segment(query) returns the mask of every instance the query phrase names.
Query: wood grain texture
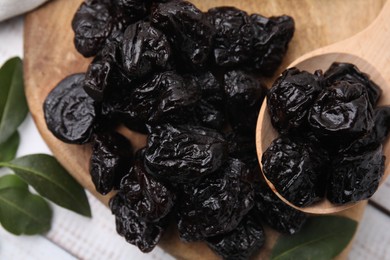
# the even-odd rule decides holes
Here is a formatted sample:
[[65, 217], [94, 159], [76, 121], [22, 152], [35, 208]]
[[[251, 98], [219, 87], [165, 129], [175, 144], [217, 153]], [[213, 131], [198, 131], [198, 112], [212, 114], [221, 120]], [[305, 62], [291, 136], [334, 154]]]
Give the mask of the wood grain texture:
[[[60, 162], [70, 171], [77, 180], [103, 202], [107, 203], [109, 196], [103, 197], [96, 193], [93, 186], [88, 173], [88, 168], [90, 149], [88, 145], [81, 146], [64, 144], [52, 136], [46, 127], [43, 116], [42, 104], [49, 91], [64, 77], [72, 73], [85, 71], [90, 60], [84, 58], [75, 51], [73, 44], [73, 33], [70, 27], [70, 23], [74, 13], [82, 0], [54, 0], [28, 15], [25, 20], [25, 61], [24, 66], [27, 98], [31, 113], [42, 136]], [[288, 14], [294, 17], [297, 29], [286, 58], [281, 69], [299, 56], [311, 50], [346, 38], [365, 28], [377, 15], [383, 4], [384, 0], [373, 1], [357, 0], [339, 0], [331, 1], [319, 0], [315, 1], [303, 0], [279, 1], [253, 0], [218, 0], [210, 1], [194, 0], [193, 2], [204, 10], [214, 6], [227, 5], [236, 6], [251, 13], [257, 12], [267, 16], [284, 14]], [[196, 243], [186, 244], [179, 241], [176, 231], [172, 230], [167, 233], [160, 245], [174, 256], [181, 259], [216, 259], [215, 255], [202, 243]], [[260, 257], [266, 259], [278, 234], [268, 231], [267, 243]], [[364, 209], [364, 204], [342, 213], [359, 220]], [[138, 146], [142, 144], [142, 138], [133, 137], [133, 140], [138, 142]], [[348, 251], [347, 249], [341, 257], [345, 258]]]

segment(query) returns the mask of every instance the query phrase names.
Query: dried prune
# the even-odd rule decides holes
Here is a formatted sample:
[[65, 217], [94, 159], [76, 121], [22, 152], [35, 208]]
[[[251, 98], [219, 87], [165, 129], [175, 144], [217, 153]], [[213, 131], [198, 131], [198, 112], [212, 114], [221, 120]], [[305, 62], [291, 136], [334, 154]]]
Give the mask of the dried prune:
[[263, 99], [265, 95], [266, 89], [260, 80], [259, 80], [252, 75], [240, 70], [232, 70], [224, 74], [224, 87], [226, 99], [226, 105], [230, 123], [233, 129], [243, 132], [250, 133], [254, 133], [258, 115]]
[[148, 222], [140, 219], [138, 213], [133, 209], [131, 204], [126, 203], [126, 200], [121, 192], [118, 192], [110, 201], [110, 207], [112, 212], [115, 216], [117, 233], [122, 236], [125, 237], [126, 241], [136, 246], [143, 252], [148, 252], [152, 251], [159, 241], [167, 225], [167, 220], [164, 219], [154, 223]]
[[213, 27], [202, 12], [192, 4], [186, 1], [172, 1], [165, 3], [159, 3], [152, 7], [151, 18], [151, 23], [166, 34], [176, 52], [177, 63], [189, 69], [203, 67], [207, 61], [212, 48], [215, 31]]
[[120, 25], [124, 27], [123, 29], [124, 29], [129, 25], [137, 21], [142, 19], [146, 16], [147, 16], [149, 12], [150, 4], [151, 0], [111, 0], [112, 5], [115, 9], [116, 20], [118, 20]]
[[326, 165], [329, 160], [326, 152], [317, 145], [303, 140], [294, 140], [286, 136], [280, 137], [274, 140], [262, 156], [263, 171], [268, 180], [273, 184], [278, 192], [287, 200], [297, 206], [306, 206], [320, 200], [324, 196], [326, 179]]
[[265, 234], [263, 230], [262, 226], [258, 218], [252, 214], [250, 212], [240, 223], [237, 228], [230, 232], [226, 234], [220, 235], [215, 237], [207, 238], [206, 242], [210, 248], [225, 259], [227, 260], [231, 259], [232, 260], [243, 260], [247, 259], [257, 251], [261, 248], [265, 241]]
[[166, 37], [158, 30], [151, 26], [149, 22], [140, 22], [128, 26], [124, 34], [124, 38], [122, 44], [123, 67], [126, 69], [127, 75], [133, 78], [138, 78], [150, 75], [153, 71], [166, 68], [169, 59], [171, 55], [171, 47]]
[[111, 191], [114, 188], [119, 189], [119, 184], [123, 176], [128, 173], [132, 162], [132, 147], [129, 141], [121, 135], [115, 132], [108, 132], [106, 133], [102, 133], [96, 134], [93, 140], [93, 144], [92, 153], [90, 161], [90, 173], [95, 187], [98, 192], [104, 195]]
[[249, 59], [253, 58], [252, 53], [254, 32], [254, 28], [250, 22], [248, 14], [246, 12], [233, 7], [217, 7], [209, 10], [207, 14], [209, 19], [216, 29], [216, 33], [213, 50], [214, 59], [216, 64], [220, 66], [235, 66], [246, 63]]
[[379, 86], [372, 81], [367, 74], [361, 72], [355, 65], [348, 63], [342, 63], [334, 62], [324, 74], [325, 79], [328, 86], [332, 85], [337, 81], [348, 81], [362, 84], [366, 87], [369, 98], [373, 108], [377, 103], [381, 95], [382, 91]]
[[280, 77], [275, 81], [267, 96], [267, 105], [271, 120], [272, 125], [281, 133], [284, 134], [291, 132], [307, 125], [307, 117], [308, 111], [323, 88], [321, 85], [321, 76], [319, 72], [314, 75], [305, 71], [301, 71], [296, 68], [291, 68], [284, 71]]
[[280, 65], [288, 47], [288, 44], [292, 39], [295, 29], [295, 24], [292, 17], [284, 15], [282, 16], [266, 18], [258, 14], [254, 14], [249, 16], [254, 28], [254, 33], [253, 54], [255, 68], [259, 70], [260, 73], [266, 76], [271, 76]]
[[294, 234], [298, 232], [306, 221], [308, 217], [306, 214], [289, 206], [282, 201], [263, 181], [259, 181], [254, 184], [255, 196], [255, 210], [258, 218], [260, 218], [264, 221], [274, 229], [282, 233], [289, 234]]
[[156, 127], [148, 137], [147, 146], [145, 153], [145, 163], [147, 170], [157, 178], [165, 179], [175, 183], [184, 183], [193, 181], [212, 173], [219, 169], [227, 159], [227, 144], [223, 137], [214, 130], [202, 127], [189, 125], [177, 126], [167, 125]]
[[218, 130], [220, 130], [223, 128], [225, 121], [225, 111], [207, 100], [202, 99], [195, 105], [194, 112], [194, 116], [196, 119], [196, 123], [200, 125]]
[[120, 189], [127, 203], [132, 205], [133, 208], [141, 219], [150, 222], [156, 222], [167, 216], [174, 204], [176, 197], [174, 193], [164, 184], [156, 180], [145, 171], [143, 159], [143, 150], [139, 150], [136, 156], [134, 165], [126, 176], [123, 177], [120, 185]]
[[365, 87], [359, 83], [351, 83], [347, 81], [338, 81], [332, 86], [325, 89], [317, 98], [309, 112], [308, 117], [309, 125], [318, 138], [323, 140], [329, 146], [338, 146], [339, 144], [351, 142], [367, 133], [373, 126], [373, 110], [368, 98]]
[[248, 170], [242, 162], [237, 159], [230, 159], [224, 167], [218, 172], [207, 177], [196, 184], [185, 185], [182, 191], [182, 194], [179, 199], [178, 212], [178, 227], [181, 238], [186, 241], [201, 240], [205, 238], [229, 232], [236, 228], [239, 223], [253, 206], [253, 199], [254, 193], [251, 183], [247, 181]]
[[379, 186], [379, 182], [384, 172], [384, 158], [381, 144], [377, 148], [365, 151], [359, 154], [345, 152], [345, 153], [337, 155], [332, 161], [329, 176], [327, 192], [327, 197], [330, 202], [337, 204], [344, 204], [350, 202], [355, 202], [369, 198], [372, 196]]
[[86, 57], [90, 57], [96, 55], [98, 51], [102, 48], [106, 40], [109, 36], [115, 24], [115, 21], [110, 6], [103, 1], [91, 0], [87, 0], [82, 3], [74, 16], [72, 22], [72, 28], [75, 34], [74, 42], [77, 50]]
[[59, 139], [67, 143], [78, 144], [82, 144], [90, 141], [94, 125], [96, 114], [94, 100], [83, 90], [83, 85], [85, 74], [80, 73], [78, 74], [73, 74], [67, 77], [60, 82], [56, 86], [49, 94], [46, 98], [43, 107], [45, 119], [48, 129]]

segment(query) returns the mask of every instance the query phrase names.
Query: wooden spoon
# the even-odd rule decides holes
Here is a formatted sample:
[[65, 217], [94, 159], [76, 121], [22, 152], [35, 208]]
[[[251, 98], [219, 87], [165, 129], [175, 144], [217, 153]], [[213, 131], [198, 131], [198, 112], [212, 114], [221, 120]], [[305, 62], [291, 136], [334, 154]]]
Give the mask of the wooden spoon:
[[[387, 1], [378, 17], [368, 28], [352, 37], [343, 41], [315, 50], [300, 57], [290, 64], [289, 67], [296, 67], [302, 70], [313, 72], [318, 69], [326, 70], [334, 62], [346, 62], [355, 64], [360, 70], [370, 75], [372, 80], [382, 87], [383, 93], [378, 105], [390, 105], [390, 49], [388, 49], [390, 45], [390, 1]], [[257, 152], [260, 163], [263, 153], [278, 135], [277, 131], [272, 127], [265, 99], [260, 112], [257, 123], [256, 140]], [[296, 207], [285, 199], [276, 190], [273, 184], [264, 176], [267, 182], [272, 189], [285, 203], [306, 213], [321, 214], [326, 214], [338, 212], [344, 210], [357, 204], [358, 203], [350, 203], [342, 205], [333, 204], [325, 199], [311, 206], [305, 207]], [[384, 153], [388, 159], [385, 162], [385, 174], [380, 182], [383, 183], [390, 171], [390, 139], [388, 139], [384, 146]]]

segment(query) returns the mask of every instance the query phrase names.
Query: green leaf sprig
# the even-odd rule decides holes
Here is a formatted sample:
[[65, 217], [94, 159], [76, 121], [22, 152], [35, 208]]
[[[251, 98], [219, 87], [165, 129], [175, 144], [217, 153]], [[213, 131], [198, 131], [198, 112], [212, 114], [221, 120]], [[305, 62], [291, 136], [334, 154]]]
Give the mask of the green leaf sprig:
[[[44, 198], [48, 199], [58, 205], [73, 211], [84, 216], [91, 217], [91, 211], [85, 191], [59, 163], [53, 156], [42, 154], [36, 154], [15, 158], [20, 141], [20, 137], [17, 129], [27, 116], [28, 108], [24, 92], [22, 61], [20, 58], [11, 58], [0, 69], [0, 168], [4, 167], [12, 170], [14, 174], [10, 174], [0, 177], [0, 222], [4, 229], [16, 235], [24, 234], [31, 235], [47, 232], [51, 228], [52, 212], [49, 204]], [[29, 185], [34, 188], [39, 195], [30, 192]]]

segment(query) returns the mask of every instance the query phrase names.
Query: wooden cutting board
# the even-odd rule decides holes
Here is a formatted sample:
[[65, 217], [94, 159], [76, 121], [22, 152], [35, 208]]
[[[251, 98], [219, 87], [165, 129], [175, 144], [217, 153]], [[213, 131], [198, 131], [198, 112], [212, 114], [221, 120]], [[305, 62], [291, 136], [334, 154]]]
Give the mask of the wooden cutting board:
[[[91, 150], [90, 146], [86, 145], [82, 146], [65, 144], [55, 138], [47, 129], [43, 116], [42, 104], [50, 90], [62, 79], [70, 73], [85, 72], [90, 61], [76, 52], [73, 43], [73, 33], [70, 25], [73, 15], [80, 4], [83, 0], [53, 0], [26, 16], [25, 23], [24, 48], [24, 69], [26, 94], [31, 113], [38, 128], [43, 138], [57, 158], [79, 182], [104, 203], [107, 203], [110, 196], [102, 196], [96, 193], [88, 172], [88, 167]], [[336, 0], [332, 1], [312, 0], [292, 0], [288, 1], [278, 0], [215, 0], [211, 1], [199, 0], [191, 0], [202, 10], [217, 6], [235, 6], [250, 13], [259, 13], [267, 16], [287, 14], [293, 16], [296, 22], [296, 32], [292, 41], [286, 58], [281, 68], [285, 68], [289, 63], [301, 55], [309, 51], [341, 40], [353, 35], [366, 27], [378, 14], [385, 0], [370, 1], [362, 0]], [[174, 256], [181, 259], [218, 259], [204, 243], [184, 243], [180, 241], [175, 230], [169, 230], [159, 245]], [[276, 232], [266, 229], [267, 242], [257, 259], [265, 259], [269, 257], [270, 251], [278, 236]], [[362, 203], [357, 206], [340, 214], [348, 216], [358, 221], [361, 219], [366, 203]], [[145, 137], [134, 133], [129, 136], [136, 147], [142, 147], [145, 142]], [[347, 248], [337, 259], [343, 259], [347, 257], [350, 248]]]

